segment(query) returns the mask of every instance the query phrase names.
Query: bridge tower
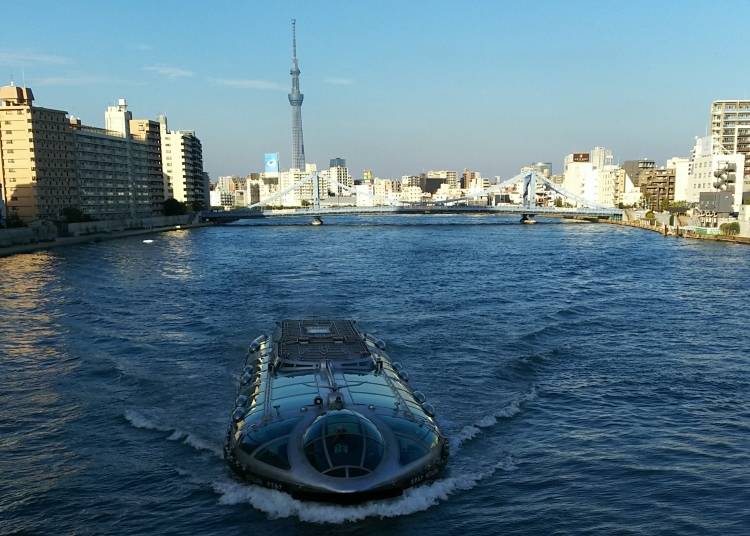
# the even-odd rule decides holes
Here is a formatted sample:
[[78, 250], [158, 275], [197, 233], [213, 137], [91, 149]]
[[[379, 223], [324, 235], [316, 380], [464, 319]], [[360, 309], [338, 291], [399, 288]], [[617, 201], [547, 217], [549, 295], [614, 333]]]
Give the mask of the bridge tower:
[[521, 223], [535, 223], [534, 216], [534, 210], [536, 207], [536, 173], [532, 171], [523, 177], [523, 201], [522, 203], [524, 207], [530, 210], [529, 213], [522, 214]]

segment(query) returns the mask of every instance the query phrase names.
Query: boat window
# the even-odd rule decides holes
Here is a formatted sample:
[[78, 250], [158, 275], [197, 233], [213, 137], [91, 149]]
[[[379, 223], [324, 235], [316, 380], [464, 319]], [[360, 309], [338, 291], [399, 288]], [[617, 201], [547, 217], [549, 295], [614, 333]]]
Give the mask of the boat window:
[[381, 417], [390, 427], [396, 436], [399, 444], [399, 462], [403, 465], [408, 464], [426, 455], [439, 444], [439, 437], [433, 428], [423, 423], [422, 425], [405, 419], [389, 417]]
[[288, 445], [288, 437], [284, 437], [267, 445], [267, 446], [261, 449], [255, 456], [255, 458], [264, 463], [286, 470], [290, 469], [290, 465], [288, 459], [287, 449]]
[[343, 434], [330, 435], [326, 437], [326, 447], [333, 466], [352, 465], [359, 465], [362, 458], [364, 446], [364, 439], [361, 435], [341, 433]]
[[382, 395], [374, 393], [369, 393], [351, 392], [350, 394], [354, 403], [365, 405], [371, 404], [380, 407], [393, 408], [395, 401], [392, 394], [390, 395]]
[[399, 461], [401, 465], [406, 465], [423, 457], [429, 453], [429, 448], [424, 445], [424, 444], [402, 436], [398, 436], [399, 450]]
[[369, 473], [368, 472], [368, 471], [358, 468], [354, 467], [352, 467], [348, 469], [348, 476], [351, 477], [356, 477], [363, 476]]
[[371, 471], [375, 469], [382, 459], [384, 448], [382, 444], [376, 441], [367, 440], [367, 444], [364, 458], [362, 466]]
[[319, 471], [323, 472], [330, 468], [330, 465], [326, 456], [323, 439], [319, 439], [304, 445], [305, 455], [312, 466]]
[[322, 414], [310, 425], [303, 438], [305, 455], [312, 466], [327, 475], [345, 477], [346, 473], [342, 468], [350, 468], [350, 476], [354, 476], [351, 472], [351, 467], [365, 473], [375, 469], [382, 459], [384, 450], [382, 436], [374, 424], [358, 413], [348, 410], [338, 410]]
[[326, 475], [334, 477], [346, 477], [346, 469], [344, 468], [336, 468], [338, 469], [333, 469], [325, 473]]
[[255, 430], [247, 426], [240, 443], [240, 448], [247, 453], [251, 453], [258, 447], [277, 438], [281, 438], [288, 435], [301, 418], [293, 418], [275, 422], [259, 427]]

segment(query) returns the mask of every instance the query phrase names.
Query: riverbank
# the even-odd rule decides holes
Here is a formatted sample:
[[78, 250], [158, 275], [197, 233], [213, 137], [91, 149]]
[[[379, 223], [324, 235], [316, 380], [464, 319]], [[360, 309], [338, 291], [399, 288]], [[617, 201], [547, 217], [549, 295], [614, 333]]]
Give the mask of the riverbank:
[[112, 240], [140, 235], [146, 235], [178, 230], [209, 226], [214, 225], [211, 223], [183, 223], [149, 228], [127, 229], [117, 231], [101, 232], [77, 236], [59, 237], [49, 240], [23, 244], [18, 244], [10, 246], [0, 247], [0, 257], [4, 257], [18, 254], [31, 253], [42, 250], [77, 244]]
[[637, 228], [661, 234], [665, 236], [703, 240], [729, 242], [750, 245], [750, 237], [731, 235], [709, 234], [699, 233], [692, 230], [660, 224], [654, 225], [640, 221], [633, 222], [625, 221], [607, 221], [606, 223]]

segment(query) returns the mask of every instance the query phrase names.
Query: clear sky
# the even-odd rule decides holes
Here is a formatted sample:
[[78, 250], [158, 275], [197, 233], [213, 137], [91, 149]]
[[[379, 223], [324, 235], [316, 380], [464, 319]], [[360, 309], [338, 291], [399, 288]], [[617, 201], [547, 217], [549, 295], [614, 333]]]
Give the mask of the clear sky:
[[478, 169], [486, 176], [509, 176], [530, 161], [550, 161], [558, 171], [565, 154], [603, 145], [613, 149], [617, 160], [651, 157], [663, 162], [667, 157], [689, 154], [694, 136], [705, 134], [712, 99], [750, 98], [750, 72], [748, 66], [750, 2], [706, 1], [533, 1], [299, 1], [247, 2], [130, 1], [118, 3], [95, 1], [37, 1], [2, 18], [0, 36], [0, 80], [21, 82], [22, 74], [35, 93], [38, 105], [64, 109], [94, 126], [102, 126], [105, 106], [125, 96], [135, 116], [155, 118], [160, 111], [168, 114], [170, 128], [195, 130], [203, 142], [205, 167], [212, 177], [262, 170], [263, 152], [280, 152], [281, 167], [288, 167], [291, 157], [290, 108], [286, 94], [290, 85], [290, 18], [297, 18], [306, 158], [321, 165], [336, 156], [345, 157], [356, 178], [368, 166], [379, 176], [399, 176], [431, 169]]

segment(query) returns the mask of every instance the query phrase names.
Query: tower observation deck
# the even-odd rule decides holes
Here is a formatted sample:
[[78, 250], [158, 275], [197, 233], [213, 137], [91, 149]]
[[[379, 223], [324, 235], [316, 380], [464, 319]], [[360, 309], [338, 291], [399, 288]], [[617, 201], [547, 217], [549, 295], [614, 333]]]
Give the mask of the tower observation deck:
[[305, 171], [305, 157], [302, 125], [301, 106], [305, 96], [300, 92], [299, 79], [300, 71], [297, 58], [296, 49], [296, 20], [292, 18], [292, 66], [290, 72], [292, 79], [292, 85], [291, 92], [288, 94], [289, 102], [292, 108], [292, 167]]

